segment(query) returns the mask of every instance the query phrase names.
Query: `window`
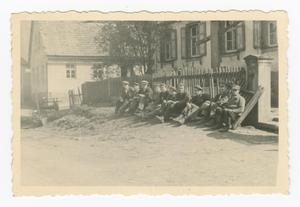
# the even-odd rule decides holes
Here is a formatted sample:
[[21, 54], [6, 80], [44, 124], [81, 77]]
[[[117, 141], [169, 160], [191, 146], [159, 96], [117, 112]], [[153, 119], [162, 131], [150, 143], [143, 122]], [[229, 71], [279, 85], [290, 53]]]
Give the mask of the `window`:
[[277, 44], [277, 29], [276, 22], [269, 22], [268, 25], [268, 46], [276, 46]]
[[225, 35], [226, 42], [225, 43], [226, 47], [226, 51], [228, 52], [232, 51], [236, 51], [237, 50], [236, 43], [236, 30], [232, 29], [232, 30], [226, 32]]
[[227, 53], [234, 52], [245, 49], [244, 48], [244, 26], [243, 22], [237, 21], [226, 21], [224, 25], [225, 34], [224, 32], [225, 38], [225, 52], [229, 52]]
[[76, 68], [75, 64], [66, 64], [66, 78], [76, 78]]
[[177, 39], [176, 30], [171, 30], [169, 31], [168, 31], [162, 43], [162, 51], [164, 55], [163, 54], [163, 59], [166, 61], [171, 61], [176, 59], [177, 57]]
[[254, 48], [258, 48], [265, 49], [272, 47], [277, 46], [277, 31], [276, 22], [274, 21], [254, 21], [253, 24], [253, 44]]
[[197, 57], [204, 56], [206, 53], [206, 23], [204, 22], [199, 22], [201, 23], [193, 24], [187, 27], [188, 31], [188, 42], [187, 40], [188, 48], [188, 56], [191, 57]]
[[194, 57], [199, 56], [199, 49], [197, 45], [198, 35], [199, 31], [198, 29], [198, 25], [194, 25], [192, 26], [191, 26], [190, 30], [191, 38], [190, 36], [191, 53], [191, 57]]

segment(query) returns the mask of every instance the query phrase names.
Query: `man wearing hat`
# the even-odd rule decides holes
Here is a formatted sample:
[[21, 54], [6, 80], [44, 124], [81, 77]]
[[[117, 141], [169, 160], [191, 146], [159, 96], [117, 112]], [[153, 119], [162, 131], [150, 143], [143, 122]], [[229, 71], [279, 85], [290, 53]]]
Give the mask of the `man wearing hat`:
[[177, 89], [177, 92], [175, 96], [175, 101], [168, 106], [165, 111], [164, 116], [164, 121], [169, 121], [171, 117], [176, 117], [180, 115], [183, 110], [187, 105], [190, 102], [191, 98], [189, 93], [185, 91], [185, 88], [183, 84], [181, 83], [180, 83]]
[[216, 124], [220, 123], [221, 119], [222, 112], [225, 105], [228, 101], [230, 96], [231, 85], [229, 84], [221, 83], [219, 88], [219, 92], [213, 99], [210, 103], [210, 105], [203, 110], [205, 116], [206, 115], [208, 119], [208, 122], [204, 125], [208, 126], [212, 126]]
[[[165, 112], [166, 109], [170, 104], [175, 102], [175, 95], [173, 91], [177, 92], [176, 91], [176, 88], [172, 87], [173, 86], [169, 87], [169, 91], [166, 84], [165, 83], [161, 83], [159, 84], [160, 92], [157, 101], [157, 107], [152, 111], [150, 115], [155, 115], [159, 120], [163, 121], [163, 117], [161, 117]], [[154, 97], [154, 101], [155, 103], [155, 99]]]
[[244, 111], [245, 109], [245, 101], [244, 97], [241, 96], [239, 92], [240, 92], [240, 86], [238, 85], [233, 85], [231, 91], [231, 96], [228, 101], [223, 110], [222, 117], [222, 123], [224, 127], [219, 131], [224, 132], [225, 132], [232, 128], [232, 124], [234, 124], [234, 123]]
[[140, 86], [139, 83], [135, 82], [134, 82], [131, 96], [129, 100], [129, 108], [128, 112], [129, 114], [133, 114], [138, 106], [139, 95], [138, 95], [140, 90]]
[[129, 106], [129, 102], [131, 98], [132, 94], [132, 88], [130, 88], [129, 83], [128, 81], [122, 81], [122, 88], [121, 95], [119, 99], [116, 104], [115, 113], [119, 115], [122, 115], [126, 110]]
[[182, 124], [189, 120], [193, 120], [195, 118], [199, 115], [201, 115], [201, 111], [202, 107], [205, 102], [210, 100], [210, 95], [206, 94], [203, 92], [203, 88], [201, 86], [197, 85], [196, 87], [195, 85], [195, 94], [192, 98], [190, 103], [188, 103], [180, 115], [175, 119], [173, 119], [181, 124]]
[[149, 86], [149, 82], [145, 80], [142, 80], [140, 85], [141, 85], [137, 95], [138, 98], [134, 99], [132, 104], [131, 105], [130, 109], [130, 113], [135, 113], [137, 109], [141, 110], [142, 111], [145, 109], [152, 100], [153, 98], [153, 92], [151, 88]]
[[144, 114], [146, 118], [149, 118], [155, 115], [160, 111], [161, 107], [160, 99], [161, 89], [160, 84], [153, 84], [154, 86], [153, 97], [152, 101], [145, 109], [145, 114]]
[[142, 80], [141, 83], [141, 87], [139, 93], [140, 98], [139, 103], [139, 108], [140, 110], [144, 110], [148, 105], [148, 104], [152, 102], [153, 98], [153, 91], [149, 85], [149, 82], [146, 80]]

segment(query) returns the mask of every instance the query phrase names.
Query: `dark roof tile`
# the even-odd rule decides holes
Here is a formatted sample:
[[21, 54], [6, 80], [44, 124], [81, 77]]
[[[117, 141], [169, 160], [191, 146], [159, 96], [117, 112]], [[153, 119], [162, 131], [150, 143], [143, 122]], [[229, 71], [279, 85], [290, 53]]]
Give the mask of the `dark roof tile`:
[[108, 54], [101, 49], [97, 43], [95, 39], [97, 35], [100, 35], [101, 25], [96, 23], [89, 23], [77, 21], [41, 21], [37, 23], [40, 25], [40, 30], [45, 51], [47, 55], [66, 56], [107, 56]]

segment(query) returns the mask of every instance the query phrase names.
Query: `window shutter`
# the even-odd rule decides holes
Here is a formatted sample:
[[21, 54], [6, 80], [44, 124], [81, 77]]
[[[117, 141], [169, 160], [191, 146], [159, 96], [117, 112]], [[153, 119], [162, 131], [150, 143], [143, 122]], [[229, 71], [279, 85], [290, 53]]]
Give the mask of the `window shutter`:
[[219, 35], [219, 40], [220, 44], [219, 45], [219, 49], [222, 53], [223, 54], [224, 54], [226, 50], [225, 49], [225, 21], [223, 21], [219, 23], [220, 28]]
[[207, 35], [206, 34], [206, 22], [200, 22], [199, 25], [199, 39], [200, 41], [205, 39]]
[[165, 60], [165, 52], [164, 48], [163, 39], [161, 39], [160, 44], [160, 61], [162, 64]]
[[261, 26], [261, 22], [259, 21], [254, 21], [253, 24], [253, 47], [256, 48], [254, 49], [261, 48], [261, 33], [262, 35]]
[[156, 58], [157, 62], [161, 62], [161, 50], [160, 43], [156, 49]]
[[191, 50], [190, 52], [191, 48], [191, 45], [190, 40], [191, 42], [190, 35], [190, 26], [186, 26], [186, 57], [189, 58], [191, 57]]
[[181, 30], [181, 35], [180, 33], [181, 37], [181, 58], [183, 58], [183, 59], [187, 57], [187, 53], [186, 42], [186, 27], [182, 27]]
[[263, 21], [262, 23], [261, 21], [261, 44], [262, 48], [267, 48], [268, 46], [268, 23], [267, 21]]
[[237, 27], [237, 35], [236, 37], [237, 49], [240, 50], [240, 51], [245, 49], [245, 27], [244, 23], [240, 23]]
[[177, 58], [177, 30], [175, 29], [171, 31], [171, 50], [172, 60], [176, 60]]
[[206, 22], [200, 22], [199, 25], [199, 30], [198, 28], [199, 33], [198, 38], [199, 36], [199, 55], [202, 56], [206, 55], [206, 35], [207, 37], [206, 30]]
[[199, 52], [200, 56], [205, 56], [206, 54], [206, 42], [202, 42], [204, 43], [200, 43], [199, 48]]

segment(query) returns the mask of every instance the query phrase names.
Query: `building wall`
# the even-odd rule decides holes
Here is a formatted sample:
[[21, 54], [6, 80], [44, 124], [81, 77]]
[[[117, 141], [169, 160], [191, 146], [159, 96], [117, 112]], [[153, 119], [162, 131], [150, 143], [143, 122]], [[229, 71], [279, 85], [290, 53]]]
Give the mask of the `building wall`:
[[239, 53], [225, 54], [221, 55], [221, 59], [220, 66], [231, 66], [229, 65], [235, 66], [239, 66], [246, 67], [245, 63], [244, 58], [249, 55], [260, 56], [269, 57], [273, 59], [272, 70], [277, 72], [278, 68], [278, 55], [277, 48], [262, 49], [258, 49], [254, 48], [253, 26], [253, 21], [246, 21], [244, 22], [245, 26], [245, 50], [238, 52]]
[[31, 74], [29, 68], [27, 64], [21, 64], [21, 107], [30, 107], [32, 103], [31, 90]]
[[169, 62], [164, 62], [158, 61], [159, 63], [154, 64], [154, 68], [155, 74], [159, 75], [170, 74], [175, 69], [191, 70], [194, 68], [202, 70], [208, 68], [215, 68], [221, 66], [239, 66], [246, 67], [245, 63], [244, 58], [249, 55], [262, 56], [269, 57], [273, 58], [273, 62], [272, 71], [278, 71], [278, 56], [277, 47], [265, 49], [255, 48], [254, 43], [253, 21], [244, 21], [245, 28], [244, 43], [245, 44], [244, 49], [238, 52], [227, 54], [222, 52], [221, 49], [224, 45], [224, 41], [220, 40], [219, 36], [224, 34], [219, 34], [220, 30], [218, 22], [212, 21], [206, 21], [206, 34], [209, 39], [206, 43], [206, 55], [200, 58], [190, 58], [182, 59], [181, 50], [181, 34], [180, 29], [186, 26], [189, 22], [177, 22], [170, 24], [170, 28], [176, 29], [177, 33], [177, 59], [173, 61]]
[[[176, 29], [177, 37], [177, 56], [176, 60], [169, 62], [165, 62], [161, 61], [161, 60], [154, 64], [154, 70], [157, 75], [171, 74], [174, 69], [177, 70], [185, 70], [185, 71], [194, 69], [203, 70], [211, 67], [211, 44], [210, 39], [206, 43], [206, 55], [202, 57], [190, 58], [182, 58], [181, 43], [182, 38], [181, 37], [181, 28], [186, 27], [187, 23], [188, 24], [192, 22], [176, 22], [170, 25], [171, 29]], [[211, 31], [210, 26], [210, 22], [206, 22], [206, 35], [209, 39], [210, 36]]]
[[42, 39], [40, 35], [39, 28], [39, 24], [35, 22], [33, 23], [32, 29], [30, 51], [29, 59], [30, 63], [31, 77], [31, 90], [33, 99], [36, 101], [37, 95], [42, 96], [47, 95], [47, 57], [44, 51]]
[[64, 108], [69, 106], [68, 92], [69, 90], [73, 90], [77, 93], [78, 87], [81, 91], [81, 84], [82, 84], [87, 81], [91, 81], [92, 79], [92, 69], [91, 69], [94, 63], [76, 63], [76, 78], [67, 78], [66, 75], [66, 64], [68, 63], [48, 63], [48, 97], [58, 98], [60, 102], [59, 101], [60, 108]]

